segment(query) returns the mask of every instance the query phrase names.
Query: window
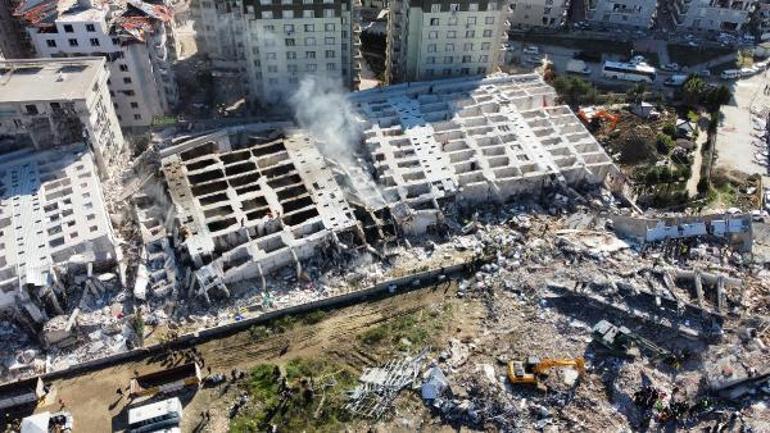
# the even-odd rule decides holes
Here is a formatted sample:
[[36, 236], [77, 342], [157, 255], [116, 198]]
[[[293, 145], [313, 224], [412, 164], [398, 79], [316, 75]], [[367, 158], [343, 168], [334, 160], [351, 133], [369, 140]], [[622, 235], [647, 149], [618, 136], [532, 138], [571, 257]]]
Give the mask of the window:
[[325, 37], [324, 40], [325, 45], [334, 45], [335, 43], [335, 38], [333, 37]]
[[313, 64], [307, 64], [306, 67], [306, 71], [311, 72], [315, 72], [317, 68], [317, 65]]
[[262, 11], [262, 18], [265, 19], [273, 19], [273, 12], [271, 11]]
[[428, 35], [428, 39], [437, 39], [438, 37], [438, 32], [436, 31], [430, 31]]
[[439, 26], [439, 18], [431, 18], [430, 21], [430, 25], [433, 26]]
[[142, 118], [141, 114], [134, 114], [134, 119], [136, 120], [140, 120]]
[[128, 84], [132, 83], [132, 79], [129, 77], [124, 77], [123, 80], [124, 84]]
[[332, 32], [335, 31], [335, 24], [333, 23], [328, 23], [324, 25], [324, 30], [328, 32]]
[[286, 40], [285, 38], [285, 45], [288, 46], [295, 46], [295, 39], [291, 38], [287, 38]]
[[95, 32], [95, 25], [93, 24], [86, 24], [85, 27], [87, 32]]
[[270, 0], [260, 0], [260, 5], [267, 6], [271, 5], [272, 1]]
[[479, 10], [479, 6], [478, 3], [471, 3], [470, 2], [468, 11], [477, 11]]
[[54, 48], [58, 45], [56, 45], [56, 41], [52, 39], [48, 39], [47, 41], [46, 39], [46, 43], [48, 47]]
[[131, 102], [130, 104], [131, 108], [138, 109], [139, 107], [138, 103], [136, 102]]
[[426, 63], [429, 64], [435, 64], [436, 61], [436, 57], [432, 56], [430, 56], [426, 58]]
[[455, 16], [453, 16], [449, 18], [449, 24], [450, 26], [454, 26], [457, 25], [458, 21], [457, 17]]
[[277, 73], [278, 71], [278, 67], [275, 65], [268, 65], [267, 68], [267, 72], [270, 73]]
[[274, 32], [274, 26], [272, 25], [265, 25], [264, 27], [263, 25], [263, 30], [270, 33]]
[[326, 70], [329, 71], [335, 71], [336, 67], [336, 64], [334, 63], [327, 63], [326, 66]]
[[309, 37], [305, 38], [305, 45], [308, 46], [315, 46], [316, 44], [316, 39], [313, 37]]
[[115, 45], [119, 45], [120, 43], [120, 42], [119, 38], [112, 38], [112, 44]]
[[73, 26], [70, 24], [65, 24], [63, 27], [65, 32], [68, 33], [73, 33], [74, 31]]
[[478, 68], [477, 69], [477, 74], [486, 74], [486, 72], [487, 72], [485, 67], [480, 67]]
[[432, 69], [426, 69], [425, 72], [427, 77], [433, 77], [434, 75], [434, 70]]
[[315, 17], [314, 12], [312, 9], [305, 9], [301, 12], [303, 12], [303, 18], [313, 18]]
[[443, 63], [446, 64], [452, 64], [453, 62], [453, 56], [445, 56], [444, 59]]
[[287, 65], [287, 68], [288, 72], [293, 73], [297, 73], [298, 69], [297, 65], [295, 64], [289, 64], [291, 65]]
[[427, 50], [429, 53], [436, 52], [436, 44], [429, 44], [428, 43]]
[[285, 18], [294, 18], [294, 14], [293, 10], [285, 10], [283, 11], [282, 12], [282, 17]]
[[286, 53], [286, 56], [287, 60], [292, 60], [296, 59], [296, 52], [290, 51]]
[[452, 3], [451, 5], [450, 3], [450, 11], [453, 12], [459, 12], [460, 10], [460, 4], [456, 3]]
[[464, 55], [466, 56], [462, 56], [462, 63], [471, 63], [471, 56], [469, 55]]
[[464, 46], [464, 51], [473, 51], [473, 43], [465, 43]]
[[304, 31], [307, 32], [314, 32], [314, 25], [312, 24], [305, 24], [304, 27]]
[[481, 50], [484, 51], [488, 51], [490, 49], [491, 45], [489, 42], [485, 42], [481, 44]]
[[[489, 2], [487, 6], [487, 10], [489, 11], [493, 11], [497, 10], [497, 4], [494, 2]], [[515, 4], [511, 5], [515, 7]]]
[[475, 25], [476, 23], [476, 17], [468, 17], [466, 21], [467, 24], [470, 24]]
[[290, 5], [292, 4], [292, 0], [281, 0], [281, 4], [284, 5]]
[[450, 76], [452, 72], [452, 69], [450, 68], [447, 68], [443, 69], [443, 75], [446, 76]]
[[334, 0], [323, 0], [323, 4], [333, 4], [334, 2]]
[[433, 13], [437, 13], [441, 11], [441, 7], [440, 3], [433, 3], [435, 4], [431, 4], [431, 12]]
[[306, 51], [305, 59], [315, 59], [316, 57], [316, 52], [314, 51]]
[[447, 34], [447, 38], [450, 39], [455, 39], [456, 37], [456, 31], [448, 31]]
[[446, 52], [454, 52], [455, 48], [454, 44], [452, 43], [447, 43], [445, 49]]
[[303, 0], [303, 4], [307, 5], [311, 5], [313, 4], [313, 0]]
[[27, 114], [33, 115], [37, 115], [39, 112], [37, 106], [33, 104], [28, 104], [30, 105], [25, 105], [25, 109]]
[[479, 63], [487, 63], [488, 61], [488, 55], [481, 55], [479, 58]]
[[76, 47], [78, 46], [78, 40], [76, 39], [70, 39], [68, 40], [69, 46]]
[[119, 70], [123, 72], [127, 72], [128, 70], [128, 66], [125, 64], [119, 64]]
[[465, 36], [467, 38], [474, 38], [475, 36], [475, 31], [473, 30], [467, 30]]
[[127, 96], [135, 96], [135, 92], [132, 90], [124, 90], [120, 92], [124, 93]]
[[326, 50], [325, 53], [325, 58], [334, 58], [335, 56], [335, 51], [333, 50]]
[[495, 23], [495, 17], [493, 16], [489, 16], [485, 18], [485, 24], [491, 25]]
[[[323, 12], [324, 12], [323, 15], [325, 18], [331, 18], [335, 17], [335, 13], [334, 9], [324, 9]], [[328, 27], [328, 24], [327, 25]], [[333, 24], [332, 25], [333, 27]]]
[[266, 53], [266, 59], [269, 60], [276, 60], [277, 57], [275, 52], [268, 52], [270, 53]]
[[100, 43], [98, 38], [90, 38], [90, 42], [91, 46], [97, 47], [100, 46]]
[[460, 71], [461, 74], [465, 75], [469, 75], [470, 73], [470, 68], [461, 68]]
[[290, 34], [294, 32], [294, 25], [290, 24], [285, 24], [284, 27], [284, 32], [288, 34]]
[[489, 29], [483, 31], [483, 37], [492, 37], [493, 33], [493, 31]]

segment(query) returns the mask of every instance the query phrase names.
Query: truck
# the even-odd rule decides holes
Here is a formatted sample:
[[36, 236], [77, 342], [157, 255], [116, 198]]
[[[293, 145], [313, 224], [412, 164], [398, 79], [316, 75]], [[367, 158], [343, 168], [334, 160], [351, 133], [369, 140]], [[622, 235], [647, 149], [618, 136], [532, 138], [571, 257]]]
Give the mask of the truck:
[[721, 73], [720, 77], [725, 80], [739, 78], [741, 77], [741, 71], [737, 69], [729, 69], [731, 70], [726, 70]]
[[591, 68], [586, 65], [585, 61], [576, 59], [571, 59], [573, 60], [569, 60], [566, 66], [566, 72], [586, 75], [590, 75], [592, 71]]
[[675, 74], [677, 75], [673, 75], [665, 80], [664, 83], [665, 86], [676, 87], [680, 87], [684, 85], [684, 84], [687, 80], [688, 76], [683, 74]]

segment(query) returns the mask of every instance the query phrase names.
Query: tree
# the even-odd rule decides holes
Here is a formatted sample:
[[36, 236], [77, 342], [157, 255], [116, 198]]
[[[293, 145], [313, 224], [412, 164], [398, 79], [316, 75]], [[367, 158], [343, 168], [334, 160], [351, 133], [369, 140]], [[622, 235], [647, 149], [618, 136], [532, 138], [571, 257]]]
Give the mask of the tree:
[[553, 85], [562, 102], [574, 108], [586, 104], [592, 104], [596, 101], [598, 94], [597, 90], [589, 83], [579, 77], [569, 76], [559, 76], [553, 80]]
[[144, 321], [141, 309], [137, 309], [136, 313], [133, 320], [133, 327], [137, 337], [137, 343], [140, 347], [144, 345], [145, 321]]
[[633, 87], [626, 92], [626, 102], [636, 104], [640, 104], [644, 99], [644, 95], [647, 89], [645, 83], [638, 83]]
[[658, 152], [663, 155], [667, 155], [674, 149], [675, 143], [672, 137], [663, 133], [659, 133], [656, 137], [656, 143]]
[[707, 92], [708, 88], [707, 83], [700, 77], [692, 75], [685, 82], [683, 86], [683, 100], [688, 105], [697, 105], [701, 104]]
[[677, 136], [677, 131], [676, 127], [674, 123], [669, 122], [664, 125], [662, 129], [662, 132], [668, 136], [673, 138]]
[[712, 89], [706, 94], [704, 100], [704, 104], [710, 112], [714, 112], [719, 111], [722, 105], [729, 103], [732, 98], [732, 95], [729, 89], [724, 85], [720, 85], [720, 86]]

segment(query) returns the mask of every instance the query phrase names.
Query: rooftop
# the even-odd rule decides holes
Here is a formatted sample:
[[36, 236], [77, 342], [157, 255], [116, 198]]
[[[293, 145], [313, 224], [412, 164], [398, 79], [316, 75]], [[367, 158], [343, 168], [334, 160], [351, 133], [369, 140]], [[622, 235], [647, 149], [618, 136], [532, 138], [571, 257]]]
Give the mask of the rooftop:
[[106, 59], [99, 57], [79, 57], [66, 59], [36, 59], [14, 60], [0, 60], [0, 103], [10, 103], [42, 101], [53, 101], [85, 99], [99, 76], [104, 70]]

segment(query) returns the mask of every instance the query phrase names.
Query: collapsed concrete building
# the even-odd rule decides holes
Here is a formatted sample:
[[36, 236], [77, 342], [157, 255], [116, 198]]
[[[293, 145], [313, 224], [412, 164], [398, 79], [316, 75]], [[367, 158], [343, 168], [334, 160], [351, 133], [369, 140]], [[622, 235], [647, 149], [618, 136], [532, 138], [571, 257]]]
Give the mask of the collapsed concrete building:
[[191, 290], [207, 299], [210, 291], [217, 289], [228, 294], [224, 284], [249, 279], [259, 279], [279, 267], [292, 263], [297, 265], [346, 232], [357, 229], [356, 220], [330, 170], [310, 138], [297, 131], [282, 132], [269, 124], [224, 129], [186, 142], [161, 151], [162, 168], [175, 209], [184, 251], [197, 271]]
[[[339, 124], [356, 124], [361, 133], [352, 143], [337, 143], [335, 148], [313, 130], [299, 130], [289, 123], [259, 124], [228, 128], [183, 141], [161, 151], [163, 172], [174, 207], [183, 259], [196, 271], [191, 293], [208, 298], [213, 291], [228, 296], [227, 284], [248, 279], [262, 279], [276, 269], [289, 265], [301, 270], [301, 261], [319, 254], [356, 247], [367, 248], [398, 235], [417, 236], [440, 229], [444, 224], [444, 206], [454, 203], [470, 206], [484, 202], [503, 202], [521, 194], [537, 193], [547, 188], [570, 188], [584, 183], [599, 184], [618, 173], [616, 166], [570, 109], [556, 103], [556, 93], [537, 75], [499, 75], [406, 84], [352, 94], [338, 111], [355, 113]], [[334, 138], [346, 133], [333, 131]]]
[[42, 151], [23, 149], [0, 156], [0, 179], [2, 190], [0, 221], [2, 248], [0, 259], [0, 313], [14, 317], [38, 332], [48, 318], [65, 314], [69, 304], [70, 285], [75, 275], [84, 275], [113, 268], [118, 260], [114, 233], [106, 210], [94, 159], [83, 144]]

